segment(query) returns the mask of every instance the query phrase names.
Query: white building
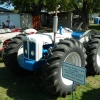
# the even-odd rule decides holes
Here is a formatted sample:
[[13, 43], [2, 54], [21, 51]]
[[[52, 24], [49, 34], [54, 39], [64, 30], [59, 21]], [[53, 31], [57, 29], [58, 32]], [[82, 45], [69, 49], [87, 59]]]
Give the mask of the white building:
[[7, 26], [7, 22], [5, 22], [9, 19], [11, 22], [13, 26], [18, 27], [32, 27], [32, 15], [24, 13], [21, 14], [15, 13], [7, 9], [1, 8], [0, 6], [0, 29], [2, 26], [1, 27], [3, 21]]

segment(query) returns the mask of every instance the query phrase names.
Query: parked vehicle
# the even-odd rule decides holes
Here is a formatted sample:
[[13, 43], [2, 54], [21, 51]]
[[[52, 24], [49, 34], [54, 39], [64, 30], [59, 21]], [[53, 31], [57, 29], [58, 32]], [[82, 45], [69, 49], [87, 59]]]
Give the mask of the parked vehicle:
[[27, 34], [25, 33], [33, 34], [37, 32], [38, 31], [32, 28], [27, 29], [29, 28], [25, 29], [21, 28], [23, 29], [18, 29], [14, 28], [16, 29], [2, 28], [4, 29], [0, 29], [0, 52], [1, 58], [3, 54], [3, 50], [6, 46], [11, 40], [11, 38], [12, 38], [19, 34]]
[[67, 62], [67, 63], [82, 67], [86, 67], [87, 68], [87, 72], [91, 74], [100, 74], [100, 63], [99, 65], [100, 59], [100, 36], [97, 30], [89, 30], [85, 31], [79, 30], [73, 31], [70, 29], [66, 28], [62, 28], [57, 31], [57, 16], [58, 15], [54, 16], [54, 27], [53, 32], [47, 33], [48, 32], [43, 32], [36, 34], [29, 35], [21, 34], [20, 34], [15, 37], [13, 37], [4, 50], [4, 54], [3, 56], [5, 65], [8, 70], [17, 75], [25, 75], [35, 71], [36, 72], [38, 72], [39, 69], [41, 72], [40, 77], [42, 77], [43, 83], [46, 89], [49, 93], [64, 97], [68, 94], [72, 92], [72, 84], [73, 86], [73, 90], [75, 90], [78, 84], [74, 82], [74, 83], [70, 80], [63, 77], [62, 74], [62, 64], [63, 62]]

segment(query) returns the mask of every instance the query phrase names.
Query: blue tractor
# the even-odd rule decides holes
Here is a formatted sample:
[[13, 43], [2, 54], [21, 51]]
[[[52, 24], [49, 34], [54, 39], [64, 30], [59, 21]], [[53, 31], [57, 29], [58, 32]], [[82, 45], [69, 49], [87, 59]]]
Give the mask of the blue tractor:
[[38, 70], [41, 70], [41, 77], [42, 77], [45, 88], [52, 94], [57, 94], [57, 95], [65, 97], [68, 94], [72, 92], [72, 85], [73, 85], [74, 91], [78, 84], [76, 83], [72, 84], [74, 83], [71, 80], [67, 79], [62, 76], [62, 63], [65, 62], [76, 65], [76, 66], [85, 67], [87, 68], [87, 73], [90, 74], [100, 74], [100, 36], [96, 30], [88, 30], [84, 32], [82, 31], [73, 31], [67, 28], [62, 28], [58, 30], [57, 29], [57, 16], [54, 16], [54, 23], [53, 32], [43, 32], [41, 33], [37, 32], [36, 34], [30, 35], [20, 34], [12, 39], [11, 41], [4, 50], [4, 54], [3, 56], [5, 65], [7, 68], [8, 69], [15, 74], [20, 75], [25, 75]]

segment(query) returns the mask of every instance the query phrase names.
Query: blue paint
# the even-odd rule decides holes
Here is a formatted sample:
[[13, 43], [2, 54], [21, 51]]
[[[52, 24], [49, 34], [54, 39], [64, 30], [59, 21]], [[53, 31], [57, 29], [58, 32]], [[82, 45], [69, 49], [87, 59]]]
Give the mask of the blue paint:
[[62, 26], [59, 26], [60, 33], [62, 36]]
[[[33, 42], [24, 41], [23, 44], [23, 46], [24, 50], [23, 48], [24, 52], [24, 57], [34, 60], [36, 59], [36, 54], [35, 56], [36, 52], [36, 49], [35, 51], [36, 47], [36, 44]], [[34, 55], [31, 54], [31, 52], [34, 52]], [[26, 52], [27, 50], [27, 54]], [[29, 48], [29, 49], [28, 50], [28, 48]]]
[[43, 45], [43, 49], [48, 49], [53, 47], [55, 45], [53, 44], [49, 44], [47, 45]]
[[47, 55], [48, 53], [48, 49], [53, 47], [54, 45], [55, 44], [51, 44], [47, 45], [43, 45], [43, 49], [42, 54], [43, 52], [43, 57]]
[[42, 60], [36, 62], [35, 60], [32, 60], [24, 58], [20, 58], [19, 61], [19, 65], [23, 68], [27, 70], [33, 71], [41, 68], [44, 63], [44, 59], [40, 59]]
[[99, 21], [100, 21], [100, 17], [95, 17], [94, 20], [94, 24], [100, 24]]
[[[29, 42], [29, 53], [28, 51], [29, 55], [29, 59], [31, 59], [35, 60], [36, 58], [36, 49], [35, 51], [36, 47], [36, 44], [33, 42]], [[35, 52], [34, 53], [34, 56], [31, 55], [31, 51]]]
[[[39, 61], [35, 61], [36, 57], [35, 59], [36, 53], [38, 51], [35, 50], [36, 46], [37, 45], [33, 42], [27, 42], [25, 40], [23, 45], [24, 51], [24, 57], [20, 58], [19, 61], [19, 65], [23, 68], [27, 70], [33, 71], [41, 68], [45, 61], [44, 60], [45, 57], [48, 53], [48, 49], [53, 47], [55, 45], [53, 44], [43, 45], [43, 49], [42, 52], [43, 56], [42, 57]], [[34, 56], [31, 55], [31, 51], [34, 51]], [[27, 54], [26, 55], [25, 50], [27, 50]], [[28, 49], [29, 46], [29, 51]]]
[[47, 49], [43, 49], [43, 53], [47, 53], [49, 51]]
[[76, 39], [80, 39], [80, 37], [85, 33], [81, 31], [75, 31], [72, 33], [72, 37]]
[[[27, 55], [28, 51], [27, 46], [27, 41], [24, 41], [23, 43], [24, 51], [24, 55], [27, 59], [28, 57], [28, 53]], [[25, 50], [27, 50], [27, 53], [25, 53]]]

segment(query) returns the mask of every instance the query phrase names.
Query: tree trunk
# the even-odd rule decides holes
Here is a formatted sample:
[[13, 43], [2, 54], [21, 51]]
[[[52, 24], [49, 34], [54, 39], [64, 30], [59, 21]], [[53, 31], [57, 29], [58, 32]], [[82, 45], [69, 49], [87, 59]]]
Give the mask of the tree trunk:
[[87, 1], [84, 1], [83, 4], [83, 6], [81, 10], [80, 10], [76, 4], [73, 4], [74, 7], [78, 13], [81, 17], [81, 21], [83, 22], [83, 29], [88, 29], [89, 23], [89, 15], [90, 7], [90, 3], [89, 5]]
[[81, 20], [83, 23], [83, 27], [81, 28], [85, 29], [88, 29], [89, 23], [89, 13], [84, 13], [84, 12], [80, 15], [82, 15]]

